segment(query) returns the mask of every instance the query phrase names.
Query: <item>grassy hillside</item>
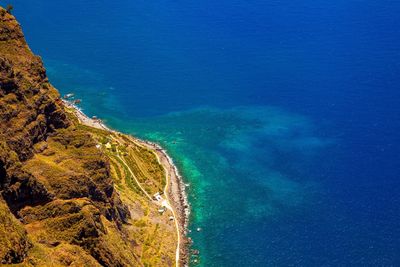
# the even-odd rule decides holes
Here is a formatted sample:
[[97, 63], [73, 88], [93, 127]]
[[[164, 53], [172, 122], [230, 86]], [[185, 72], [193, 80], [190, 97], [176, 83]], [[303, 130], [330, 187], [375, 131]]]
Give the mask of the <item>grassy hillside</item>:
[[172, 266], [175, 262], [175, 247], [176, 239], [174, 225], [168, 219], [168, 211], [161, 214], [157, 205], [147, 198], [157, 192], [162, 192], [165, 185], [165, 174], [154, 153], [134, 142], [130, 137], [93, 128], [80, 124], [76, 117], [63, 105], [55, 88], [49, 83], [41, 59], [32, 53], [26, 43], [20, 27], [14, 17], [0, 7], [0, 263], [27, 266]]

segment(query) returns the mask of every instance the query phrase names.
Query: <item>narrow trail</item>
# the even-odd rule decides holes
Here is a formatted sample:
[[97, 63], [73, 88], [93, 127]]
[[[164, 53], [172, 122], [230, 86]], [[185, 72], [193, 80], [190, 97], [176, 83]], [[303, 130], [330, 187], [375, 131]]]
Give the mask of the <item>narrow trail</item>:
[[[168, 189], [170, 182], [170, 170], [167, 170], [166, 166], [162, 163], [160, 159], [158, 154], [152, 150], [151, 150], [157, 159], [158, 163], [163, 167], [165, 174], [166, 184], [164, 188], [164, 194], [166, 199], [164, 201], [156, 202], [152, 198], [141, 185], [127, 163], [120, 155], [119, 151], [117, 150], [117, 156], [125, 166], [133, 177], [135, 181], [140, 188], [150, 201], [162, 206], [164, 206], [172, 212], [174, 222], [176, 230], [177, 235], [177, 239], [176, 258], [175, 256], [176, 263], [176, 267], [179, 267], [180, 259], [181, 234], [179, 228], [178, 218], [169, 198], [168, 193]], [[148, 147], [132, 139], [135, 144], [141, 147], [148, 149]], [[120, 143], [119, 139], [113, 136], [112, 137], [116, 142]]]
[[176, 258], [176, 266], [179, 267], [180, 255], [180, 247], [181, 239], [178, 221], [175, 211], [172, 205], [168, 195], [168, 186], [170, 182], [169, 176], [170, 178], [169, 172], [166, 168], [161, 162], [157, 153], [154, 153], [156, 157], [158, 162], [164, 169], [166, 177], [166, 184], [164, 190], [164, 194], [174, 218], [175, 225], [177, 234], [177, 239]]
[[134, 179], [137, 184], [141, 190], [146, 196], [149, 200], [153, 202], [153, 200], [152, 198], [141, 185], [139, 181], [138, 181], [136, 177], [130, 168], [127, 164], [125, 160], [119, 155], [118, 151], [117, 150], [117, 155], [116, 155], [121, 161], [125, 166]]

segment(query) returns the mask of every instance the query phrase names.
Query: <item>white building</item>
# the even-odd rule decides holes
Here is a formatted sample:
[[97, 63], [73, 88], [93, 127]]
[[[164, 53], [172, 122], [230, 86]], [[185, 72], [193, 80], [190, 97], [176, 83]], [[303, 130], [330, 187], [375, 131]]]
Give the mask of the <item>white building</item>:
[[153, 195], [153, 197], [156, 201], [160, 201], [164, 198], [162, 198], [159, 192], [157, 192], [157, 193]]

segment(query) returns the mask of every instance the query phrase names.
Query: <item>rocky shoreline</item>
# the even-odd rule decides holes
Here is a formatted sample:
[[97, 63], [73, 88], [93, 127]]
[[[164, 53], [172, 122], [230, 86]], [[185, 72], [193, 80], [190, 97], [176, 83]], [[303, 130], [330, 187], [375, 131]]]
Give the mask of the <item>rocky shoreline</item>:
[[187, 197], [186, 190], [186, 186], [183, 181], [183, 177], [180, 175], [178, 170], [172, 159], [168, 154], [166, 150], [159, 145], [155, 143], [135, 138], [139, 142], [156, 152], [160, 158], [162, 164], [170, 168], [166, 170], [169, 172], [170, 180], [170, 184], [168, 194], [173, 203], [174, 209], [177, 211], [180, 228], [180, 232], [183, 239], [180, 253], [181, 255], [180, 261], [182, 266], [188, 266], [189, 260], [189, 253], [190, 239], [187, 238], [190, 212], [190, 205]]
[[[162, 148], [159, 144], [137, 138], [129, 135], [132, 140], [152, 150], [158, 155], [160, 162], [165, 168], [170, 178], [169, 181], [168, 196], [172, 203], [173, 207], [177, 214], [178, 219], [179, 231], [182, 238], [181, 243], [179, 257], [180, 266], [189, 266], [190, 254], [189, 252], [190, 240], [187, 236], [188, 230], [190, 211], [190, 206], [186, 192], [186, 186], [177, 168], [172, 159], [164, 148]], [[73, 109], [75, 114], [81, 123], [88, 126], [108, 131], [116, 134], [120, 134], [120, 132], [111, 129], [104, 124], [101, 120], [97, 119], [89, 118], [81, 109], [71, 102], [67, 100], [61, 100], [66, 107]]]

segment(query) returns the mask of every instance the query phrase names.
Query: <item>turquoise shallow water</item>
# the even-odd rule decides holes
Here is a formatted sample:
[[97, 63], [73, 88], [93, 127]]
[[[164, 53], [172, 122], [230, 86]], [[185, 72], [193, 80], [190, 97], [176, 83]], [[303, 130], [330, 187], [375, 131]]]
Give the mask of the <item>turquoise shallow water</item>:
[[[330, 142], [313, 136], [305, 119], [270, 108], [262, 107], [243, 107], [226, 110], [204, 108], [174, 113], [140, 122], [139, 121], [123, 127], [134, 134], [159, 142], [176, 158], [179, 167], [190, 184], [190, 200], [193, 206], [192, 229], [201, 227], [203, 232], [191, 234], [195, 241], [195, 247], [200, 249], [205, 258], [217, 262], [223, 260], [224, 264], [237, 264], [237, 255], [241, 254], [244, 247], [239, 245], [243, 227], [256, 222], [262, 223], [279, 218], [282, 212], [298, 212], [303, 209], [308, 209], [313, 197], [313, 192], [319, 186], [308, 180], [294, 181], [290, 170], [276, 165], [277, 153], [296, 153], [307, 158], [287, 165], [302, 164]], [[222, 255], [215, 254], [227, 240], [238, 243]], [[303, 132], [296, 139], [290, 138], [295, 131]], [[229, 239], [233, 234], [236, 239]], [[308, 152], [301, 152], [304, 148]]]
[[168, 150], [189, 184], [189, 197], [193, 207], [191, 225], [194, 248], [200, 249], [200, 266], [400, 266], [400, 200], [399, 196], [400, 126], [400, 66], [399, 40], [400, 6], [396, 1], [253, 1], [141, 1], [121, 0], [110, 3], [106, 1], [14, 1], [15, 13], [21, 22], [32, 49], [43, 57], [51, 81], [63, 94], [73, 92], [83, 100], [82, 107], [87, 114], [100, 116], [113, 128], [158, 142]]
[[[121, 130], [149, 140], [156, 141], [166, 148], [176, 161], [186, 180], [190, 185], [188, 190], [193, 210], [191, 218], [191, 236], [195, 241], [194, 248], [200, 249], [205, 266], [212, 265], [208, 262], [222, 263], [228, 266], [238, 264], [237, 255], [242, 255], [244, 247], [248, 250], [245, 255], [253, 254], [251, 247], [241, 246], [242, 239], [261, 238], [254, 232], [247, 233], [242, 230], [253, 224], [263, 225], [268, 222], [276, 222], [290, 214], [295, 217], [310, 212], [321, 185], [307, 175], [320, 151], [332, 144], [333, 140], [323, 139], [315, 136], [311, 124], [306, 118], [269, 107], [240, 107], [229, 109], [203, 108], [180, 112], [175, 112], [160, 116], [142, 119], [125, 120], [109, 117], [108, 123]], [[243, 264], [260, 264], [267, 259], [264, 250], [257, 253], [260, 258], [242, 259]], [[229, 251], [217, 254], [228, 240], [232, 242]], [[269, 243], [267, 238], [263, 237], [259, 240], [262, 245]], [[202, 228], [201, 232], [194, 231], [198, 227]]]
[[[239, 106], [232, 108], [201, 107], [178, 112], [170, 112], [163, 115], [133, 118], [119, 109], [120, 103], [113, 95], [113, 89], [104, 84], [104, 80], [95, 74], [72, 66], [49, 61], [48, 73], [57, 86], [73, 88], [77, 95], [85, 100], [81, 107], [90, 115], [101, 114], [107, 124], [116, 129], [161, 144], [172, 155], [189, 186], [188, 191], [192, 209], [190, 229], [191, 235], [195, 242], [192, 248], [201, 250], [200, 263], [205, 266], [230, 266], [251, 264], [258, 265], [267, 262], [271, 264], [281, 263], [276, 259], [266, 257], [277, 251], [274, 246], [266, 246], [272, 242], [282, 242], [284, 237], [260, 235], [259, 231], [252, 231], [267, 225], [279, 224], [288, 219], [295, 221], [299, 218], [312, 212], [314, 201], [320, 201], [321, 183], [315, 179], [316, 175], [313, 170], [318, 163], [321, 152], [335, 144], [335, 139], [316, 136], [315, 125], [309, 118], [274, 107], [264, 106]], [[254, 246], [242, 246], [243, 240], [254, 241]], [[242, 258], [238, 262], [237, 255], [250, 255], [254, 253], [258, 256]], [[252, 225], [258, 225], [251, 230]], [[199, 226], [202, 230], [197, 232]], [[224, 249], [229, 246], [229, 251]]]

